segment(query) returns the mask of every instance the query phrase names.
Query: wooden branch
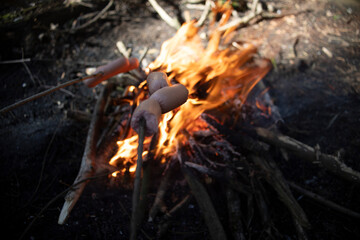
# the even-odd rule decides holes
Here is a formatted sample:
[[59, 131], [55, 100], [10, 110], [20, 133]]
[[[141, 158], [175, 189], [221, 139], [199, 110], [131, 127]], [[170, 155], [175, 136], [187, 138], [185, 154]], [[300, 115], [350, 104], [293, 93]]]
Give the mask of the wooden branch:
[[27, 233], [31, 228], [37, 219], [41, 217], [43, 213], [47, 208], [61, 197], [78, 185], [84, 183], [82, 182], [98, 179], [101, 177], [107, 176], [109, 174], [107, 173], [105, 174], [103, 174], [99, 175], [84, 179], [80, 181], [73, 184], [63, 191], [50, 200], [39, 212], [33, 219], [26, 228], [22, 234], [19, 238], [19, 240], [23, 239]]
[[289, 186], [294, 189], [298, 192], [322, 204], [336, 211], [346, 215], [352, 217], [359, 219], [360, 219], [360, 214], [344, 207], [335, 203], [331, 201], [326, 199], [319, 195], [309, 191], [299, 186], [292, 182], [288, 182]]
[[68, 117], [76, 120], [82, 122], [90, 123], [91, 121], [91, 114], [84, 111], [76, 110], [69, 110], [66, 112], [66, 116]]
[[0, 64], [13, 64], [20, 63], [29, 62], [32, 60], [29, 58], [25, 58], [27, 59], [23, 59], [9, 60], [1, 61]]
[[134, 182], [134, 187], [132, 199], [132, 207], [131, 228], [131, 234], [130, 238], [131, 240], [135, 240], [137, 236], [138, 223], [137, 218], [138, 205], [140, 196], [140, 195], [141, 173], [143, 160], [142, 161], [143, 146], [145, 135], [145, 119], [141, 118], [143, 119], [140, 119], [139, 138], [138, 149], [137, 154], [138, 154], [136, 170]]
[[202, 213], [209, 230], [210, 234], [212, 240], [226, 240], [227, 238], [223, 227], [219, 219], [215, 209], [209, 196], [205, 188], [196, 178], [191, 172], [191, 170], [184, 166], [182, 166], [182, 170], [186, 180], [189, 185], [193, 195], [194, 195]]
[[161, 224], [157, 233], [157, 239], [162, 239], [166, 232], [170, 224], [170, 220], [172, 219], [174, 214], [186, 204], [190, 199], [190, 195], [186, 195], [181, 201], [172, 208], [169, 212], [164, 215], [161, 221]]
[[70, 33], [73, 33], [77, 31], [85, 28], [92, 24], [102, 17], [109, 9], [113, 4], [114, 2], [114, 0], [110, 0], [106, 6], [105, 7], [105, 8], [100, 11], [95, 17], [84, 24], [78, 27], [70, 29]]
[[201, 27], [204, 23], [206, 19], [209, 14], [211, 7], [211, 0], [206, 0], [204, 11], [203, 11], [201, 16], [200, 17], [199, 21], [194, 25], [197, 27]]
[[318, 150], [294, 139], [288, 136], [273, 132], [263, 128], [256, 128], [256, 132], [261, 139], [266, 142], [273, 145], [287, 150], [295, 154], [305, 160], [309, 161], [310, 163], [317, 164], [331, 172], [347, 180], [355, 182], [359, 184], [360, 182], [360, 172], [354, 170], [348, 166], [344, 163], [340, 161], [339, 157], [322, 153]]
[[165, 11], [156, 1], [157, 0], [148, 0], [148, 1], [156, 11], [163, 20], [170, 26], [176, 29], [176, 30], [180, 28], [181, 24], [179, 22], [176, 18], [171, 18]]
[[157, 214], [160, 208], [163, 203], [163, 199], [168, 187], [169, 187], [169, 179], [172, 174], [172, 172], [173, 168], [171, 167], [169, 168], [167, 168], [165, 173], [162, 178], [156, 194], [154, 202], [150, 210], [149, 215], [148, 221], [150, 222], [153, 221], [153, 220]]
[[105, 106], [107, 101], [106, 100], [110, 93], [113, 87], [113, 84], [107, 84], [102, 90], [101, 94], [97, 101], [92, 117], [89, 129], [84, 152], [81, 163], [80, 169], [74, 183], [82, 182], [76, 186], [78, 187], [70, 189], [65, 198], [65, 202], [62, 208], [58, 221], [59, 224], [64, 224], [73, 208], [80, 197], [88, 181], [82, 181], [85, 179], [93, 177], [97, 168], [95, 160], [96, 156], [96, 144], [100, 129]]
[[229, 227], [231, 230], [231, 234], [233, 238], [233, 239], [242, 240], [246, 240], [241, 219], [242, 218], [241, 207], [241, 202], [240, 197], [237, 192], [235, 192], [232, 188], [228, 187], [226, 189], [227, 204], [228, 208], [229, 223]]
[[238, 27], [244, 25], [246, 25], [248, 23], [262, 12], [255, 12], [251, 11], [250, 13], [241, 18], [238, 18], [220, 27], [218, 30], [222, 32], [223, 31], [225, 31], [230, 28]]
[[305, 213], [296, 200], [293, 196], [286, 181], [283, 176], [280, 170], [277, 166], [275, 162], [270, 159], [266, 160], [257, 156], [253, 155], [252, 154], [251, 158], [254, 162], [258, 166], [266, 172], [267, 172], [266, 177], [267, 182], [271, 185], [278, 194], [279, 198], [289, 210], [295, 222], [300, 224], [300, 227], [310, 228], [310, 224]]
[[217, 171], [214, 170], [209, 168], [202, 165], [201, 165], [191, 162], [186, 161], [184, 164], [187, 166], [195, 169], [201, 173], [207, 174], [207, 175], [219, 178], [224, 177], [224, 176], [221, 172]]

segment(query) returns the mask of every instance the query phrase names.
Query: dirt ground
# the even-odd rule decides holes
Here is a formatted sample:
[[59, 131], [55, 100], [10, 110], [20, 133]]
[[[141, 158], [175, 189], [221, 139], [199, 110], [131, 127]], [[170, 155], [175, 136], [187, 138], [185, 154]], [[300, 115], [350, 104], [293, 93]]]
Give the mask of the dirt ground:
[[[257, 44], [260, 55], [273, 61], [273, 69], [263, 80], [284, 121], [281, 127], [282, 132], [311, 146], [319, 145], [323, 152], [342, 156], [343, 161], [354, 169], [360, 171], [360, 107], [360, 1], [329, 1], [321, 0], [303, 1], [276, 0], [264, 2], [273, 4], [285, 16], [250, 23], [236, 31], [237, 40]], [[64, 2], [36, 1], [41, 7], [33, 9], [29, 1], [16, 1], [1, 7], [1, 15], [10, 12], [11, 22], [2, 17], [0, 62], [17, 59], [32, 59], [24, 63], [0, 64], [0, 108], [61, 83], [85, 74], [86, 67], [93, 67], [120, 56], [115, 43], [121, 39], [132, 51], [132, 56], [139, 57], [146, 46], [150, 49], [144, 62], [143, 67], [155, 59], [163, 42], [175, 33], [156, 13], [145, 0], [121, 1], [115, 14], [110, 14], [87, 27], [74, 33], [67, 31], [81, 14], [99, 11], [105, 7], [107, 1], [93, 1], [94, 8], [72, 5], [64, 8]], [[1, 216], [4, 235], [11, 239], [19, 238], [39, 212], [55, 197], [71, 185], [77, 174], [85, 144], [89, 122], [76, 120], [68, 116], [69, 111], [77, 110], [91, 113], [99, 93], [99, 88], [90, 89], [82, 84], [76, 84], [29, 103], [0, 116], [0, 155]], [[132, 189], [128, 186], [115, 187], [105, 178], [89, 183], [65, 225], [58, 225], [57, 221], [63, 202], [63, 196], [56, 200], [42, 213], [25, 235], [23, 239], [128, 239]], [[318, 167], [293, 157], [288, 161], [278, 158], [278, 163], [286, 179], [356, 212], [360, 212], [360, 187], [354, 183], [343, 180]], [[360, 239], [360, 220], [341, 214], [295, 192], [295, 196], [307, 215], [312, 227], [307, 232], [309, 239]], [[195, 200], [191, 199], [186, 207], [176, 215], [166, 239], [209, 239], [209, 234]], [[158, 1], [170, 14], [180, 16], [186, 7], [180, 0], [173, 3]], [[144, 227], [140, 239], [155, 238], [156, 225], [148, 223]], [[184, 182], [175, 182], [169, 202], [181, 198]], [[284, 222], [283, 239], [296, 239], [296, 231], [285, 228], [290, 224]], [[26, 16], [30, 11], [36, 18], [13, 20], [20, 15]], [[199, 17], [202, 11], [190, 10], [191, 17]], [[285, 214], [278, 211], [277, 219], [283, 219]], [[264, 239], [260, 233], [256, 239]], [[156, 189], [150, 195], [154, 197]]]

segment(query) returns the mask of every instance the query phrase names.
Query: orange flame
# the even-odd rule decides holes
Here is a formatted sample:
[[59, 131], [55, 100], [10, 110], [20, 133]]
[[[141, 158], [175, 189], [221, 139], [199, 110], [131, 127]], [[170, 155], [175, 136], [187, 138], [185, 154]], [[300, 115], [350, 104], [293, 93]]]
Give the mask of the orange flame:
[[[184, 23], [175, 36], [163, 43], [160, 53], [156, 60], [149, 65], [147, 71], [161, 71], [166, 72], [171, 82], [178, 82], [186, 86], [189, 91], [189, 98], [187, 102], [177, 109], [163, 115], [162, 119], [159, 124], [159, 141], [156, 150], [156, 157], [161, 155], [161, 163], [169, 155], [175, 154], [177, 145], [187, 140], [181, 131], [186, 130], [191, 132], [207, 128], [207, 124], [199, 118], [203, 112], [221, 106], [226, 102], [237, 99], [243, 104], [246, 100], [248, 95], [253, 88], [267, 73], [271, 66], [267, 60], [255, 59], [256, 47], [251, 44], [240, 44], [236, 42], [225, 48], [221, 49], [224, 44], [230, 41], [229, 33], [235, 29], [229, 29], [224, 32], [220, 31], [219, 27], [224, 25], [231, 16], [231, 10], [228, 5], [216, 6], [213, 12], [224, 14], [217, 27], [214, 21], [211, 23], [212, 31], [209, 42], [205, 48], [198, 33], [200, 29], [195, 26], [195, 21]], [[134, 159], [137, 154], [138, 135], [135, 135], [118, 143], [119, 151], [110, 161], [110, 165], [116, 165], [117, 159], [125, 159], [124, 163], [132, 162], [131, 168], [135, 171], [136, 165]], [[146, 141], [144, 145], [150, 143]]]
[[160, 140], [157, 150], [157, 154], [172, 154], [176, 149], [177, 142], [187, 140], [179, 133], [183, 128], [191, 132], [195, 126], [199, 117], [204, 111], [218, 107], [230, 99], [239, 98], [243, 104], [249, 93], [253, 88], [270, 69], [270, 64], [259, 61], [260, 65], [252, 61], [256, 52], [256, 47], [250, 44], [235, 44], [236, 47], [229, 47], [222, 50], [219, 49], [220, 44], [224, 39], [224, 34], [216, 29], [214, 30], [206, 48], [204, 47], [198, 34], [199, 29], [195, 26], [194, 21], [183, 24], [174, 37], [166, 41], [162, 46], [160, 54], [156, 60], [149, 65], [149, 70], [154, 71], [164, 71], [169, 75], [169, 79], [172, 79], [186, 86], [190, 94], [188, 101], [177, 110], [165, 116], [163, 122], [160, 123]]

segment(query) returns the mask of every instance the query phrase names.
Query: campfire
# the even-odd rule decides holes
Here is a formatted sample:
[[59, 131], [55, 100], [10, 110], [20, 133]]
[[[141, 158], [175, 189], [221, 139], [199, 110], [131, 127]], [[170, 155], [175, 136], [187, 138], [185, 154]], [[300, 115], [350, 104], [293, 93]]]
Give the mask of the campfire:
[[[289, 215], [300, 238], [305, 240], [305, 231], [310, 225], [306, 215], [290, 191], [290, 186], [300, 191], [298, 186], [286, 181], [271, 154], [272, 146], [279, 147], [284, 157], [290, 152], [308, 161], [318, 164], [328, 170], [346, 179], [359, 182], [360, 175], [339, 161], [338, 157], [321, 153], [319, 148], [313, 148], [281, 134], [278, 128], [281, 118], [268, 93], [268, 88], [260, 81], [271, 69], [271, 62], [257, 55], [257, 48], [254, 44], [233, 41], [232, 34], [235, 28], [228, 24], [231, 14], [231, 9], [227, 4], [213, 8], [214, 19], [207, 28], [200, 27], [197, 21], [189, 21], [183, 24], [172, 38], [164, 42], [157, 58], [144, 69], [131, 70], [140, 80], [134, 85], [128, 86], [124, 92], [117, 92], [116, 82], [110, 81], [106, 83], [98, 100], [90, 126], [82, 163], [79, 173], [66, 197], [59, 219], [60, 225], [65, 222], [89, 180], [104, 171], [111, 181], [129, 176], [134, 180], [133, 207], [131, 221], [131, 238], [135, 239], [145, 216], [151, 221], [159, 221], [159, 237], [166, 232], [171, 215], [183, 206], [189, 200], [190, 195], [186, 196], [168, 211], [164, 204], [164, 197], [169, 184], [171, 174], [176, 170], [180, 170], [200, 208], [212, 239], [225, 239], [230, 236], [235, 239], [243, 239], [260, 222], [269, 236], [277, 237], [276, 226], [269, 214], [269, 196], [275, 192]], [[150, 128], [146, 121], [151, 121], [143, 116], [144, 123], [137, 130], [131, 127], [138, 108], [158, 91], [151, 93], [150, 78], [162, 81], [162, 87], [184, 86], [188, 93], [184, 103], [165, 111], [162, 105], [162, 112], [154, 129]], [[222, 187], [228, 210], [227, 226], [224, 225], [207, 190], [206, 185], [211, 185], [211, 180]], [[160, 184], [150, 210], [145, 207], [151, 172], [155, 168], [162, 171]], [[165, 105], [170, 97], [162, 96]], [[248, 206], [240, 208], [245, 202]], [[220, 16], [219, 22], [215, 19]]]

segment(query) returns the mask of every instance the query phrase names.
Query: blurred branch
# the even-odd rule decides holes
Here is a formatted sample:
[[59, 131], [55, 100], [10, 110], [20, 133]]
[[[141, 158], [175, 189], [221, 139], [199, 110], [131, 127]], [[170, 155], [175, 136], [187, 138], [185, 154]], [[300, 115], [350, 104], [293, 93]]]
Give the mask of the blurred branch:
[[170, 26], [176, 29], [176, 30], [180, 28], [181, 25], [180, 25], [179, 21], [175, 18], [171, 18], [165, 11], [156, 1], [157, 0], [148, 0], [149, 2], [156, 11], [165, 22]]

